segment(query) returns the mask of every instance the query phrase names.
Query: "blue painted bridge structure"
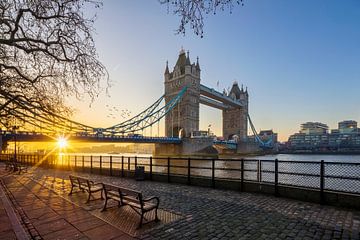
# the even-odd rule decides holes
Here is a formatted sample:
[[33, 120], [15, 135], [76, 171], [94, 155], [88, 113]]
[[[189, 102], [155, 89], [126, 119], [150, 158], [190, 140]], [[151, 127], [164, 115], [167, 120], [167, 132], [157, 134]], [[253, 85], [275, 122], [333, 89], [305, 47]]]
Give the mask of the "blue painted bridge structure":
[[[64, 136], [68, 141], [99, 142], [108, 143], [112, 142], [127, 143], [150, 143], [173, 144], [180, 144], [182, 139], [174, 137], [156, 137], [140, 136], [136, 135], [132, 136], [107, 135], [101, 134], [76, 134], [72, 134]], [[2, 131], [1, 134], [3, 141], [13, 141], [15, 140], [21, 142], [41, 142], [56, 141], [60, 136], [52, 133], [27, 132], [22, 131], [16, 132], [16, 134], [12, 132]]]

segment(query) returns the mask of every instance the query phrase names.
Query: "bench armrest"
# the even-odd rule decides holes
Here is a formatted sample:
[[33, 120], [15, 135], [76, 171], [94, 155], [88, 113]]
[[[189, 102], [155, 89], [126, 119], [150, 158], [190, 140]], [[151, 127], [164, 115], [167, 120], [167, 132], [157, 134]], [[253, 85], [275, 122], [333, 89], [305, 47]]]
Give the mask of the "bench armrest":
[[92, 181], [89, 182], [94, 186], [97, 186], [98, 185], [103, 187], [103, 184], [101, 183], [95, 183]]
[[156, 200], [158, 206], [159, 204], [159, 198], [157, 197], [150, 197], [142, 200], [145, 202], [152, 201], [152, 200]]

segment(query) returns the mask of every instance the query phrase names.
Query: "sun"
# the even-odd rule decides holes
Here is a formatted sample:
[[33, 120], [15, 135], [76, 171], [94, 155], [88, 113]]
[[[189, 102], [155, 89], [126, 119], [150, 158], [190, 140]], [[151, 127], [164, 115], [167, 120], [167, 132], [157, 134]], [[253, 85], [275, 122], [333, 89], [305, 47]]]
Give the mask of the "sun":
[[63, 137], [59, 137], [57, 140], [57, 144], [59, 148], [66, 148], [68, 145], [67, 139]]

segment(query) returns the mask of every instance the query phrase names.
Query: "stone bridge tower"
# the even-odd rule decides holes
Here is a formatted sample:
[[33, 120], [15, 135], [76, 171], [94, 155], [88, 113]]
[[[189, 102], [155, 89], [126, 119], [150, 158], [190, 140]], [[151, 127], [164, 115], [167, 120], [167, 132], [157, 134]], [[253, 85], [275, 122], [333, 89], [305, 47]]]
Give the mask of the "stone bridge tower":
[[200, 69], [199, 62], [191, 64], [188, 51], [186, 56], [184, 49], [182, 49], [179, 54], [178, 59], [174, 67], [172, 72], [170, 72], [167, 63], [164, 75], [165, 81], [164, 83], [165, 87], [165, 105], [187, 85], [188, 88], [179, 104], [168, 114], [165, 117], [165, 135], [169, 137], [178, 137], [179, 135], [183, 137], [189, 137], [192, 131], [199, 131], [199, 109], [200, 87]]
[[228, 140], [238, 137], [238, 140], [244, 142], [247, 140], [248, 120], [248, 97], [249, 97], [247, 89], [245, 91], [242, 86], [240, 90], [237, 82], [234, 82], [233, 86], [228, 94], [228, 96], [234, 100], [240, 101], [243, 106], [238, 108], [236, 107], [232, 107], [223, 110], [223, 137]]

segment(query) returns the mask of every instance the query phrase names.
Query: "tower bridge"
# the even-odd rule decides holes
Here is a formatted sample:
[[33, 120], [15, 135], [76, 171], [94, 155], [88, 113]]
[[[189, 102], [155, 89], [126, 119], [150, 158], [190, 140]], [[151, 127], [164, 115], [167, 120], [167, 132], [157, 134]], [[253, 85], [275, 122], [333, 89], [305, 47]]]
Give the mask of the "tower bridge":
[[192, 131], [199, 131], [199, 105], [202, 104], [222, 110], [223, 122], [223, 137], [228, 140], [236, 136], [242, 141], [246, 141], [248, 127], [247, 123], [248, 107], [248, 92], [242, 88], [240, 89], [236, 81], [233, 85], [229, 93], [221, 93], [200, 83], [201, 79], [201, 71], [198, 57], [196, 63], [190, 63], [189, 51], [186, 55], [184, 50], [181, 50], [176, 63], [171, 73], [167, 63], [164, 74], [165, 94], [165, 102], [169, 101], [185, 87], [188, 88], [181, 100], [170, 114], [166, 115], [165, 120], [165, 128], [166, 136], [174, 136], [179, 134], [183, 137], [190, 137]]
[[[249, 95], [247, 89], [240, 88], [236, 82], [232, 86], [230, 92], [220, 92], [201, 84], [201, 71], [198, 57], [196, 63], [191, 63], [189, 53], [181, 49], [176, 63], [171, 72], [167, 62], [164, 74], [164, 95], [142, 112], [123, 122], [106, 128], [91, 127], [51, 113], [42, 111], [39, 107], [30, 106], [25, 100], [21, 102], [30, 112], [14, 110], [9, 110], [9, 114], [13, 114], [29, 126], [37, 127], [43, 129], [44, 133], [19, 131], [16, 135], [18, 140], [29, 141], [44, 141], [57, 135], [60, 129], [63, 134], [68, 135], [72, 139], [93, 142], [123, 142], [146, 143], [155, 143], [156, 154], [190, 154], [198, 152], [211, 150], [213, 145], [220, 145], [241, 151], [252, 151], [262, 144], [260, 137], [255, 138], [256, 144], [249, 145], [247, 140], [248, 122], [250, 123], [251, 129], [256, 136], [256, 131], [248, 115]], [[201, 104], [222, 110], [223, 130], [224, 141], [215, 141], [211, 138], [192, 138], [192, 133], [199, 131], [199, 109]], [[153, 125], [158, 124], [163, 117], [165, 121], [165, 137], [142, 136], [136, 133], [145, 129], [152, 129]], [[1, 143], [14, 140], [11, 134], [4, 130], [1, 134]]]

